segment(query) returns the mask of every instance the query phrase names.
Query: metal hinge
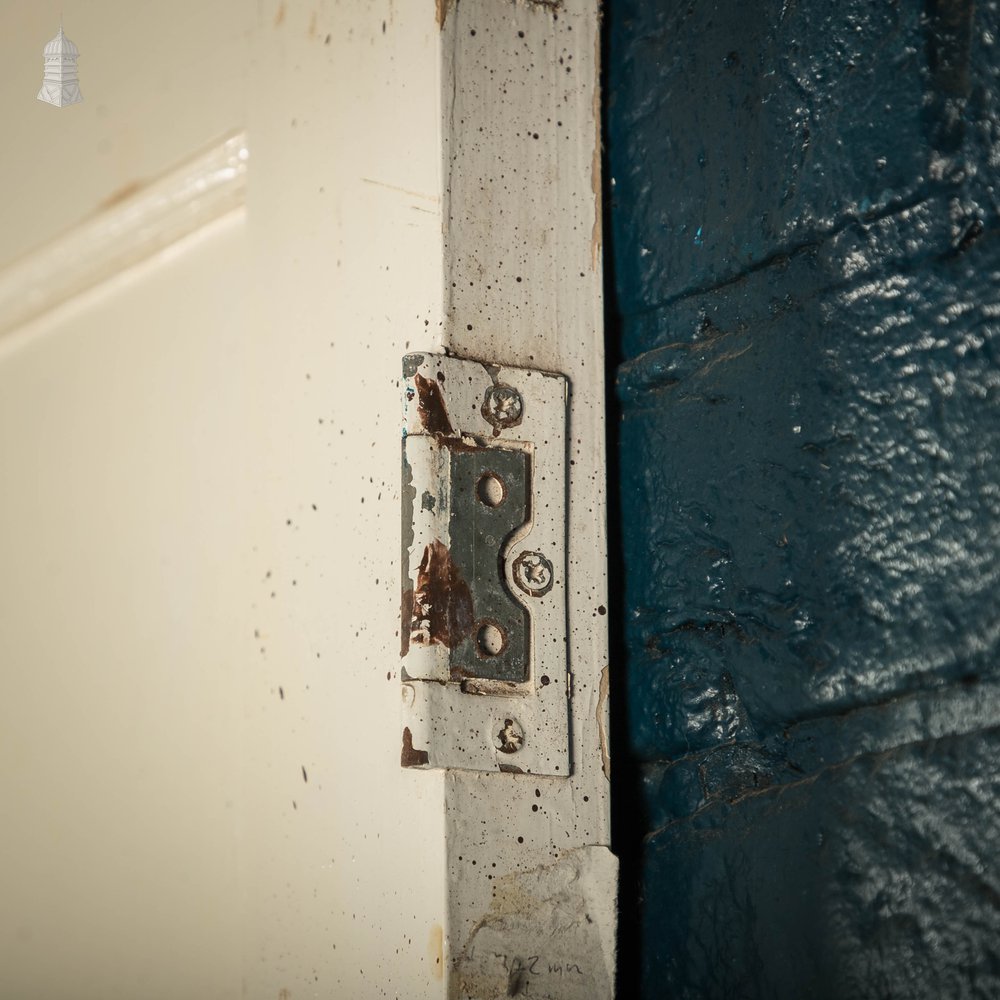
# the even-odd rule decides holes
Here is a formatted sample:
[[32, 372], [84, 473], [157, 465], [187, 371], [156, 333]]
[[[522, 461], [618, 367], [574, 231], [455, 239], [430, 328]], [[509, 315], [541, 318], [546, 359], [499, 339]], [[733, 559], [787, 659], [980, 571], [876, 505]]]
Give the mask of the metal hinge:
[[567, 381], [563, 376], [428, 354], [410, 354], [403, 359], [402, 544], [403, 766], [515, 771], [562, 776], [569, 775], [566, 600], [566, 427]]

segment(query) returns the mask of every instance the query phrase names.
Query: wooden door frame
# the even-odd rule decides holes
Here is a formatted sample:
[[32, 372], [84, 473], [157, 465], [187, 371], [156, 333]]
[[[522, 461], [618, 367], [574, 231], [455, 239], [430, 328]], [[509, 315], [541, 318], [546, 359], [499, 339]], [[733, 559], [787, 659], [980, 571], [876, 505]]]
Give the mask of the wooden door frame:
[[569, 377], [568, 641], [571, 684], [571, 774], [567, 779], [451, 770], [445, 784], [446, 862], [449, 874], [448, 905], [449, 996], [502, 996], [501, 986], [559, 998], [611, 997], [614, 983], [617, 864], [610, 851], [610, 761], [608, 739], [607, 568], [600, 113], [600, 13], [598, 0], [515, 2], [511, 0], [437, 0], [441, 32], [444, 272], [444, 318], [436, 348], [486, 362], [557, 371]]

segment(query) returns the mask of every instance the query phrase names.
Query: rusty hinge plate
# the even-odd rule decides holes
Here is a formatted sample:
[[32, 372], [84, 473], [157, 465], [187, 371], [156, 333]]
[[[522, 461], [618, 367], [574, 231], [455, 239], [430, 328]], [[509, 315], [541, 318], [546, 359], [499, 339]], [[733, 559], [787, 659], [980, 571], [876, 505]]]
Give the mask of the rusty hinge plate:
[[410, 354], [403, 359], [402, 547], [403, 765], [569, 775], [566, 640], [566, 412], [568, 384], [563, 376], [427, 354]]

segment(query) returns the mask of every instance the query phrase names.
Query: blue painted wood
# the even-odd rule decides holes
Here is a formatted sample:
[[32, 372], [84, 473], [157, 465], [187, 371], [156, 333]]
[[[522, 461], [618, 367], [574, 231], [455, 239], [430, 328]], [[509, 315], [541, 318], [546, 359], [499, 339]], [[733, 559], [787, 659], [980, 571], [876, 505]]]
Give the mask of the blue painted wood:
[[641, 992], [644, 997], [1000, 997], [1000, 630], [1000, 19], [997, 2], [829, 0], [616, 0], [608, 5], [607, 131], [613, 278], [617, 315], [620, 486], [629, 750], [640, 791], [642, 833]]

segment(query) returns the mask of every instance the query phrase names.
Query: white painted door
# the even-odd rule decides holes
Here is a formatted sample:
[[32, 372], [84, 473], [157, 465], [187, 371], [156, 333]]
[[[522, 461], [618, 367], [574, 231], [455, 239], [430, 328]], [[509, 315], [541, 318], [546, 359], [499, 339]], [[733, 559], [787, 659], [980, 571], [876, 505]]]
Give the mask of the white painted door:
[[[0, 997], [325, 997], [610, 996], [613, 961], [613, 864], [607, 845], [599, 235], [594, 150], [596, 4], [463, 0], [460, 5], [382, 0], [136, 3], [132, 0], [0, 4], [0, 192], [0, 678], [0, 795], [4, 851], [0, 869]], [[560, 371], [570, 377], [569, 596], [574, 774], [568, 778], [400, 768], [400, 357], [410, 350], [447, 350], [470, 358]], [[59, 16], [78, 49], [82, 103], [61, 109], [37, 101], [44, 43], [58, 30]], [[487, 174], [501, 175], [503, 131], [533, 118], [563, 116], [542, 141], [527, 137], [507, 167], [528, 174], [539, 205], [477, 191]], [[499, 67], [513, 81], [532, 57], [548, 69], [505, 103], [485, 97]]]

